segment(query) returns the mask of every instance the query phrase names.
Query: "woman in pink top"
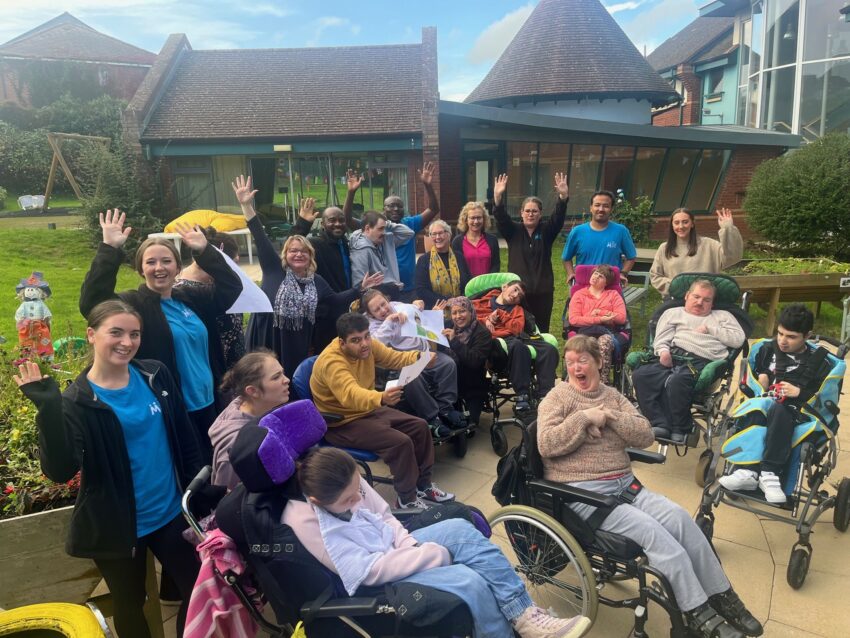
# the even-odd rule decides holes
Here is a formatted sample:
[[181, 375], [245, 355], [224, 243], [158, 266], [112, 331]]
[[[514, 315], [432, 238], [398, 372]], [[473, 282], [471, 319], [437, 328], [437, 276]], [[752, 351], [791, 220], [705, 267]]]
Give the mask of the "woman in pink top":
[[500, 258], [498, 240], [496, 236], [487, 232], [491, 225], [491, 219], [482, 202], [468, 202], [462, 209], [459, 215], [457, 226], [458, 233], [452, 242], [452, 248], [457, 255], [461, 255], [465, 261], [471, 277], [500, 271]]
[[625, 343], [627, 338], [615, 328], [625, 324], [627, 320], [626, 307], [621, 293], [617, 290], [606, 288], [614, 283], [615, 275], [610, 266], [604, 264], [596, 267], [590, 277], [590, 285], [577, 291], [571, 298], [569, 304], [569, 325], [577, 329], [577, 333], [593, 336], [598, 339], [603, 364], [600, 373], [601, 377], [606, 384], [609, 380], [613, 354], [616, 347]]

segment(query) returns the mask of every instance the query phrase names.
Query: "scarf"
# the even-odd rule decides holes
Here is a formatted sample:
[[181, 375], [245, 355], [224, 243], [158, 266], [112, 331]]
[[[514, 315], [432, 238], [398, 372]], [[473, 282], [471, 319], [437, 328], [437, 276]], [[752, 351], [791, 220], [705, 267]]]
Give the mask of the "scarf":
[[440, 296], [447, 297], [456, 296], [461, 294], [460, 287], [460, 273], [456, 257], [453, 250], [449, 250], [448, 271], [436, 248], [435, 247], [430, 250], [430, 261], [429, 274], [431, 286], [434, 293]]
[[449, 309], [456, 305], [460, 306], [469, 312], [471, 316], [471, 320], [467, 326], [461, 329], [455, 328], [454, 336], [461, 344], [466, 344], [471, 336], [475, 323], [477, 323], [476, 314], [471, 301], [466, 297], [460, 296], [450, 298], [447, 302], [447, 308]]
[[310, 325], [315, 323], [315, 315], [318, 302], [317, 291], [313, 275], [303, 278], [298, 277], [288, 268], [284, 278], [277, 292], [274, 304], [274, 327], [292, 330], [301, 330], [305, 317]]

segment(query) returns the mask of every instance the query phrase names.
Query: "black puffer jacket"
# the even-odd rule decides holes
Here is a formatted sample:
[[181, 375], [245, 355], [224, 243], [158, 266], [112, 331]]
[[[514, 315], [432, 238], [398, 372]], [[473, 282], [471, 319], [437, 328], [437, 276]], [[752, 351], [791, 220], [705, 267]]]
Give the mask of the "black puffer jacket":
[[[124, 251], [101, 243], [81, 288], [79, 307], [83, 316], [87, 316], [95, 305], [109, 299], [120, 298], [138, 311], [142, 318], [142, 339], [137, 355], [139, 359], [153, 359], [162, 362], [179, 382], [179, 376], [172, 333], [161, 307], [161, 296], [147, 287], [144, 283], [136, 290], [129, 290], [119, 293], [115, 292], [118, 271], [124, 259]], [[216, 392], [225, 371], [224, 355], [216, 318], [227, 311], [241, 294], [242, 285], [238, 275], [232, 271], [218, 251], [208, 244], [204, 250], [195, 256], [198, 265], [215, 280], [215, 285], [212, 290], [195, 287], [176, 287], [171, 290], [173, 298], [184, 303], [195, 312], [207, 328], [209, 360]]]
[[[36, 405], [41, 467], [46, 477], [57, 482], [67, 482], [80, 470], [81, 486], [72, 517], [66, 544], [67, 554], [85, 558], [129, 558], [135, 554], [137, 541], [134, 490], [129, 457], [121, 424], [112, 410], [95, 396], [87, 377], [87, 368], [62, 395], [55, 380], [50, 378], [24, 385], [20, 389]], [[169, 443], [169, 450], [178, 486], [182, 492], [201, 467], [201, 458], [196, 435], [173, 377], [159, 361], [135, 361], [131, 362], [147, 381], [161, 408]]]

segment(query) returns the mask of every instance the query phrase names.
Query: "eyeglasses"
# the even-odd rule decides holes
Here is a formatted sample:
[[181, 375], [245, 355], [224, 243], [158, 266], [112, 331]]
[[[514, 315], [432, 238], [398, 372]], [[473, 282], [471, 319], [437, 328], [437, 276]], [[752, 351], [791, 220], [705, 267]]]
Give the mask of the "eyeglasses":
[[447, 231], [435, 231], [430, 233], [431, 238], [432, 237], [438, 237], [447, 235]]
[[294, 254], [309, 255], [309, 251], [307, 249], [291, 248], [287, 250], [287, 254], [296, 255]]

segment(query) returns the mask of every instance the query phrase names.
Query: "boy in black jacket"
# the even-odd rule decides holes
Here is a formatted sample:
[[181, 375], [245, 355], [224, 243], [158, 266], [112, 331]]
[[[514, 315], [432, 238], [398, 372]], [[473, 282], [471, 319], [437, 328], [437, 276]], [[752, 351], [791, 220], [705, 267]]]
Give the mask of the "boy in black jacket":
[[758, 472], [751, 469], [741, 468], [718, 480], [722, 486], [731, 490], [751, 490], [757, 487], [763, 492], [768, 503], [783, 504], [787, 501], [778, 476], [784, 471], [790, 455], [793, 431], [798, 419], [799, 411], [818, 390], [832, 368], [822, 348], [810, 348], [805, 341], [812, 329], [814, 318], [810, 310], [801, 304], [792, 304], [784, 307], [779, 316], [777, 334], [774, 340], [763, 346], [756, 357], [754, 373], [762, 387], [773, 392], [777, 400], [772, 405], [767, 415], [765, 425], [767, 429], [763, 455]]

